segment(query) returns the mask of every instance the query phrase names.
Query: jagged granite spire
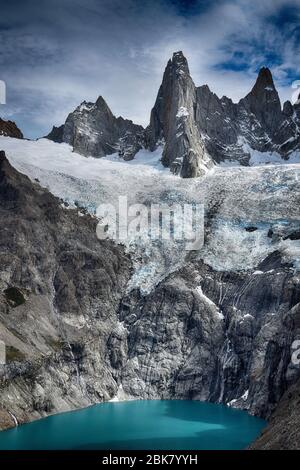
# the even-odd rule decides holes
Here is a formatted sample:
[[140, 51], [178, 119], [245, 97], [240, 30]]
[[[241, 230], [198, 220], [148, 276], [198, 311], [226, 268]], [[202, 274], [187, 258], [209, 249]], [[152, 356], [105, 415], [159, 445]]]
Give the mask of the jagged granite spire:
[[158, 92], [155, 104], [151, 112], [150, 121], [150, 125], [147, 130], [148, 138], [148, 142], [151, 150], [154, 150], [159, 141], [165, 139], [169, 131], [170, 124], [169, 119], [170, 106], [174, 90], [174, 87], [179, 78], [183, 79], [183, 76], [190, 77], [189, 72], [188, 64], [186, 59], [181, 51], [180, 51], [173, 54], [173, 58], [169, 60], [165, 69], [162, 82]]
[[293, 115], [294, 111], [292, 103], [289, 100], [285, 102], [283, 106], [283, 114], [288, 117], [291, 117]]
[[297, 110], [299, 110], [300, 106], [300, 95], [299, 93], [297, 101], [294, 103], [294, 107], [299, 109]]
[[47, 138], [59, 142], [65, 142], [71, 145], [76, 152], [86, 156], [92, 156], [98, 158], [118, 152], [124, 159], [129, 160], [133, 158], [138, 151], [142, 148], [143, 142], [143, 127], [135, 124], [130, 120], [123, 119], [122, 117], [115, 117], [103, 97], [100, 95], [95, 103], [83, 101], [73, 112], [69, 114], [64, 125], [58, 128], [53, 128]]
[[265, 90], [270, 91], [274, 91], [275, 87], [272, 74], [269, 68], [265, 67], [262, 67], [259, 72], [256, 82], [251, 92], [251, 93], [255, 94], [255, 93], [259, 94], [263, 91]]
[[269, 135], [272, 136], [280, 124], [282, 120], [280, 99], [277, 90], [276, 90], [271, 72], [268, 68], [264, 67], [260, 69], [260, 70], [255, 84], [251, 91], [240, 103], [243, 106], [252, 113], [265, 128]]
[[193, 177], [198, 176], [204, 173], [205, 169], [211, 162], [205, 153], [205, 148], [198, 131], [194, 118], [194, 109], [196, 101], [196, 89], [193, 81], [190, 76], [188, 64], [186, 59], [181, 51], [174, 53], [172, 59], [168, 61], [154, 107], [151, 112], [150, 124], [147, 130], [147, 138], [150, 148], [153, 150], [160, 141], [165, 140], [165, 145], [162, 160], [163, 164], [171, 168], [175, 173], [179, 173], [183, 177]]

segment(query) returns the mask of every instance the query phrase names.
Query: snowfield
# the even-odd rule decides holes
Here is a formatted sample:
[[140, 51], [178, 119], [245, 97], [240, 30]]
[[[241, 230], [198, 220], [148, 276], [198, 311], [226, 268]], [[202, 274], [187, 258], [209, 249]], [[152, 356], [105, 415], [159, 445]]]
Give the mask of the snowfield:
[[[27, 175], [73, 206], [75, 202], [95, 215], [98, 205], [104, 203], [112, 203], [117, 207], [119, 196], [127, 196], [129, 204], [142, 203], [148, 206], [152, 203], [180, 204], [189, 203], [203, 204], [208, 215], [211, 235], [197, 255], [217, 270], [243, 270], [255, 267], [268, 254], [276, 250], [281, 250], [287, 258], [294, 263], [295, 268], [300, 268], [300, 249], [299, 240], [284, 239], [291, 231], [299, 230], [300, 184], [300, 153], [295, 153], [286, 163], [275, 155], [253, 152], [251, 156], [251, 167], [243, 167], [231, 161], [229, 166], [216, 166], [202, 178], [183, 179], [170, 173], [160, 162], [162, 147], [152, 153], [142, 149], [133, 161], [125, 162], [115, 155], [99, 159], [87, 158], [73, 152], [69, 145], [55, 143], [46, 139], [35, 141], [21, 140], [0, 136], [0, 149], [5, 151], [10, 162], [19, 171]], [[185, 249], [185, 243], [172, 240], [151, 240], [145, 235], [142, 239], [127, 239], [126, 245], [134, 260], [135, 270], [129, 289], [137, 286], [147, 292], [168, 273], [183, 265], [190, 255]], [[270, 229], [276, 235], [270, 238]]]

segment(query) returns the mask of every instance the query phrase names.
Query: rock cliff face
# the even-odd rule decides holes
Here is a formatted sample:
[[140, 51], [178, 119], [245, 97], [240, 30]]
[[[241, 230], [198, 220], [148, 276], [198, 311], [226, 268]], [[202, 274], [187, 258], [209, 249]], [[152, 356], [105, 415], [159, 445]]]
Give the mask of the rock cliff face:
[[0, 118], [0, 135], [15, 138], [22, 139], [23, 137], [23, 135], [21, 131], [20, 131], [15, 123], [11, 121], [7, 121], [3, 120]]
[[[258, 266], [256, 270], [242, 273], [216, 272], [202, 262], [193, 262], [170, 276], [158, 286], [154, 292], [142, 298], [137, 292], [124, 299], [120, 313], [120, 319], [126, 328], [126, 333], [119, 337], [118, 348], [120, 352], [119, 361], [114, 357], [111, 363], [113, 368], [121, 371], [121, 381], [124, 392], [131, 396], [151, 398], [171, 397], [219, 402], [246, 409], [259, 416], [268, 417], [289, 385], [295, 382], [300, 374], [300, 370], [291, 363], [292, 342], [300, 335], [300, 315], [299, 304], [300, 298], [299, 279], [291, 268], [282, 262], [279, 254], [275, 253]], [[123, 363], [119, 362], [121, 357], [127, 358]], [[127, 351], [123, 357], [121, 351]]]
[[1, 223], [0, 246], [0, 339], [5, 343], [7, 364], [0, 366], [0, 428], [14, 425], [10, 412], [21, 422], [31, 420], [55, 412], [85, 406], [97, 401], [107, 400], [116, 393], [117, 385], [111, 373], [106, 345], [111, 332], [118, 324], [117, 314], [119, 302], [130, 275], [130, 262], [122, 250], [111, 242], [99, 242], [96, 236], [96, 220], [75, 210], [66, 209], [60, 200], [12, 168], [2, 151], [0, 157], [0, 213]]
[[163, 78], [162, 84], [159, 90], [155, 105], [151, 113], [150, 124], [146, 131], [149, 148], [153, 151], [158, 143], [165, 142], [162, 160], [164, 165], [170, 167], [173, 172], [178, 173], [184, 177], [189, 177], [198, 176], [205, 173], [205, 171], [211, 164], [211, 160], [208, 156], [205, 151], [204, 143], [201, 138], [195, 120], [196, 87], [190, 75], [187, 61], [181, 52], [176, 52], [168, 63]]
[[47, 137], [56, 142], [66, 142], [73, 146], [74, 151], [86, 156], [92, 156], [98, 158], [118, 152], [120, 156], [126, 160], [132, 159], [137, 152], [142, 148], [143, 140], [143, 127], [136, 125], [131, 121], [120, 117], [116, 118], [102, 97], [100, 96], [95, 103], [91, 103], [83, 102], [74, 112], [70, 113], [64, 125], [58, 128], [54, 127]]
[[272, 417], [269, 424], [262, 434], [250, 448], [256, 450], [299, 450], [300, 434], [300, 382], [298, 381], [285, 393]]

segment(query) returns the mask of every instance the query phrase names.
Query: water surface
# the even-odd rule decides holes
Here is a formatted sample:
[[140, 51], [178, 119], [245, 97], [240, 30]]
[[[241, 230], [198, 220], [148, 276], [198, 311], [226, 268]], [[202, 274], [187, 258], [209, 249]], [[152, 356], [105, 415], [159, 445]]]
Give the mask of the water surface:
[[34, 449], [38, 450], [61, 449], [96, 449], [115, 450], [119, 449], [172, 450], [211, 450], [242, 449], [249, 445], [260, 433], [265, 425], [265, 421], [249, 415], [243, 411], [231, 409], [225, 406], [194, 401], [164, 400], [146, 401], [115, 402], [99, 404], [82, 410], [55, 415], [0, 433], [0, 449]]

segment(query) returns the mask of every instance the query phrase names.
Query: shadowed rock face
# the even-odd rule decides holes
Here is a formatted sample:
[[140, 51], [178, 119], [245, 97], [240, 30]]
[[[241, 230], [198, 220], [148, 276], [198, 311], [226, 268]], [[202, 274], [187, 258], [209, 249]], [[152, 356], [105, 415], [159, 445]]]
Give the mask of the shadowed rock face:
[[0, 118], [0, 135], [15, 138], [22, 139], [23, 137], [23, 135], [21, 131], [20, 131], [15, 123], [11, 121], [7, 121], [3, 120]]
[[51, 131], [46, 137], [47, 138], [52, 141], [57, 143], [61, 143], [63, 142], [64, 126], [65, 125], [62, 125], [58, 127], [54, 126], [53, 127]]
[[289, 388], [280, 401], [276, 410], [271, 417], [269, 424], [260, 437], [251, 445], [250, 449], [255, 450], [299, 450], [300, 442], [300, 381]]
[[252, 90], [244, 99], [240, 101], [240, 106], [244, 107], [250, 115], [251, 112], [254, 115], [258, 122], [262, 124], [264, 129], [272, 136], [278, 128], [282, 121], [280, 100], [274, 84], [271, 72], [268, 68], [262, 68], [259, 73], [257, 80]]

